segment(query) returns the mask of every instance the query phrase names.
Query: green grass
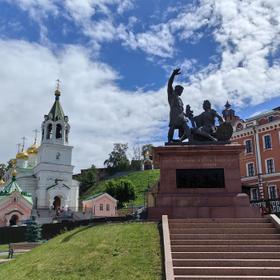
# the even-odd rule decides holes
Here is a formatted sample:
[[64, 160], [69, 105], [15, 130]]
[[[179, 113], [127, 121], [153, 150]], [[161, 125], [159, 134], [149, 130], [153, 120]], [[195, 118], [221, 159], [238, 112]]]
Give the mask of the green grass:
[[122, 176], [115, 179], [105, 180], [100, 182], [95, 186], [91, 187], [82, 197], [82, 199], [83, 199], [91, 195], [106, 191], [105, 190], [105, 185], [107, 181], [114, 180], [129, 179], [135, 186], [136, 198], [133, 203], [136, 206], [143, 205], [144, 203], [144, 193], [149, 185], [150, 186], [154, 185], [159, 179], [159, 174], [160, 176], [159, 170], [148, 170], [144, 171], [141, 171], [133, 172], [125, 176]]
[[101, 225], [93, 227], [81, 227], [72, 231], [65, 233], [34, 249], [30, 252], [16, 257], [15, 261], [0, 265], [0, 271], [1, 279], [18, 280], [83, 280], [87, 279], [92, 280], [135, 280], [161, 280], [161, 262], [160, 239], [156, 223], [124, 223], [122, 224], [115, 224]]
[[4, 244], [0, 245], [0, 251], [7, 251], [8, 249], [8, 244]]

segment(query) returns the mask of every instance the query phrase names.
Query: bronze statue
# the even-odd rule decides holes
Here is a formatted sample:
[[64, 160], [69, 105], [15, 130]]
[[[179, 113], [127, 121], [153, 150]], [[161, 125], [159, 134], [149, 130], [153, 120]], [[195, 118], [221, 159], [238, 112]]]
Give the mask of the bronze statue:
[[215, 119], [217, 118], [219, 122], [221, 125], [224, 121], [222, 117], [213, 109], [211, 107], [211, 103], [207, 100], [206, 99], [203, 103], [203, 107], [204, 111], [199, 115], [195, 117], [194, 118], [195, 123], [196, 125], [196, 129], [194, 130], [195, 134], [199, 135], [206, 138], [207, 139], [212, 141], [216, 141], [218, 140], [214, 137], [216, 132]]
[[179, 68], [174, 70], [169, 79], [167, 93], [168, 91], [168, 100], [170, 107], [170, 117], [168, 137], [168, 143], [175, 142], [177, 141], [173, 139], [175, 129], [179, 129], [179, 141], [181, 142], [186, 139], [190, 136], [190, 130], [187, 124], [187, 119], [184, 112], [184, 107], [183, 102], [180, 97], [183, 92], [184, 88], [180, 85], [176, 85], [174, 89], [173, 88], [173, 84], [175, 76], [181, 74], [180, 70]]
[[[174, 70], [169, 79], [168, 84], [168, 100], [170, 107], [170, 118], [168, 136], [168, 144], [177, 143], [181, 143], [188, 138], [188, 143], [191, 144], [195, 142], [214, 142], [229, 141], [231, 137], [233, 132], [232, 126], [229, 122], [224, 122], [223, 118], [213, 109], [211, 108], [211, 104], [207, 99], [203, 103], [203, 107], [204, 111], [199, 115], [194, 117], [191, 109], [188, 104], [184, 113], [184, 108], [183, 102], [180, 97], [184, 89], [181, 85], [176, 85], [174, 90], [173, 87], [174, 77], [182, 73], [179, 68]], [[175, 129], [179, 129], [179, 140], [174, 140], [173, 138]], [[189, 128], [187, 123], [189, 118], [191, 122], [192, 128]], [[216, 127], [215, 122], [217, 118], [220, 126]]]

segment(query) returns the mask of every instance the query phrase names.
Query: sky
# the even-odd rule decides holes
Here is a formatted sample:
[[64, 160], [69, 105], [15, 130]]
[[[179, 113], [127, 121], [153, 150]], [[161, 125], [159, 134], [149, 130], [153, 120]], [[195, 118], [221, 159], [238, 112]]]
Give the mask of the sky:
[[167, 81], [173, 69], [178, 67], [182, 68], [182, 74], [174, 81], [183, 85], [185, 89], [182, 98], [185, 105], [190, 104], [195, 114], [200, 114], [203, 100], [208, 99], [212, 102], [212, 107], [221, 112], [228, 99], [238, 115], [244, 119], [256, 114], [279, 106], [280, 82], [280, 0], [104, 0], [0, 0], [0, 95], [1, 99], [0, 114], [1, 118], [0, 163], [15, 157], [17, 146], [23, 136], [27, 137], [26, 148], [34, 141], [34, 129], [40, 129], [44, 114], [48, 113], [54, 101], [54, 93], [57, 78], [61, 80], [61, 103], [71, 125], [70, 144], [74, 146], [73, 155], [73, 163], [76, 167], [76, 171], [94, 164], [100, 168], [113, 147], [113, 143], [128, 143], [130, 148], [129, 157], [133, 157], [132, 148], [144, 144], [162, 145], [166, 140], [167, 136], [169, 112], [166, 90]]

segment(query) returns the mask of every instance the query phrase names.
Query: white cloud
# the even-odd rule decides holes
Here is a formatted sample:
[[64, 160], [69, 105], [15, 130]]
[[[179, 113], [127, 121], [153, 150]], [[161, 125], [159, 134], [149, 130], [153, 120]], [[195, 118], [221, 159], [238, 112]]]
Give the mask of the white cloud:
[[[280, 88], [280, 62], [275, 59], [269, 62], [267, 57], [278, 52], [280, 44], [280, 0], [242, 0], [201, 0], [197, 7], [189, 5], [179, 11], [177, 15], [165, 22], [148, 26], [144, 32], [135, 32], [134, 27], [141, 22], [141, 18], [130, 18], [127, 25], [123, 23], [116, 24], [115, 18], [117, 13], [113, 14], [113, 8], [120, 13], [133, 6], [133, 1], [107, 0], [92, 1], [65, 0], [64, 4], [68, 15], [81, 27], [81, 32], [88, 36], [96, 46], [105, 41], [119, 40], [125, 47], [135, 50], [140, 49], [149, 56], [171, 59], [178, 53], [176, 47], [179, 40], [186, 45], [199, 39], [201, 35], [213, 36], [219, 50], [220, 60], [194, 73], [190, 70], [200, 63], [199, 57], [191, 60], [183, 59], [181, 63], [184, 71], [190, 75], [188, 84], [181, 78], [185, 91], [183, 97], [185, 104], [190, 103], [197, 114], [201, 111], [201, 104], [204, 99], [212, 100], [214, 106], [222, 106], [228, 98], [233, 106], [243, 107], [260, 103], [273, 97], [279, 96]], [[3, 93], [10, 93], [5, 99], [6, 107], [0, 109], [7, 120], [4, 129], [9, 132], [3, 140], [3, 147], [11, 147], [11, 138], [15, 145], [0, 156], [9, 157], [20, 136], [40, 125], [43, 114], [49, 110], [52, 102], [52, 82], [59, 76], [63, 82], [63, 91], [62, 102], [70, 118], [72, 126], [71, 136], [77, 152], [74, 157], [75, 161], [81, 168], [93, 163], [101, 163], [112, 147], [112, 142], [134, 142], [138, 138], [145, 142], [150, 142], [153, 136], [164, 134], [160, 129], [163, 120], [168, 120], [168, 108], [164, 89], [154, 92], [125, 92], [116, 86], [115, 81], [119, 78], [117, 73], [107, 65], [91, 60], [85, 49], [78, 47], [69, 47], [56, 56], [46, 48], [22, 42], [2, 41], [0, 45], [0, 82]], [[56, 16], [58, 12], [66, 14], [57, 8], [55, 1], [16, 0], [23, 9], [37, 9], [39, 4], [42, 14], [51, 13]], [[105, 16], [100, 21], [95, 19], [96, 13], [101, 13]], [[19, 120], [27, 118], [24, 124], [19, 124]], [[169, 64], [178, 64], [177, 60]], [[169, 72], [169, 66], [164, 66]], [[14, 129], [10, 124], [15, 124]], [[202, 34], [201, 28], [205, 28]]]
[[86, 167], [93, 163], [101, 166], [106, 157], [115, 142], [128, 142], [131, 146], [138, 141], [149, 142], [161, 133], [160, 127], [163, 121], [167, 119], [168, 113], [165, 89], [154, 92], [137, 92], [133, 93], [120, 90], [115, 84], [118, 74], [106, 64], [91, 61], [87, 51], [81, 47], [67, 47], [56, 56], [45, 47], [20, 41], [0, 41], [0, 79], [2, 103], [0, 114], [4, 118], [2, 129], [1, 146], [6, 148], [1, 150], [0, 161], [4, 162], [15, 156], [16, 146], [22, 136], [28, 136], [28, 145], [32, 144], [33, 130], [40, 127], [44, 114], [48, 113], [54, 100], [53, 94], [56, 80], [58, 76], [62, 81], [62, 91], [61, 102], [65, 112], [69, 116], [71, 128], [70, 142], [75, 148], [73, 153], [74, 157], [74, 164], [80, 167]]

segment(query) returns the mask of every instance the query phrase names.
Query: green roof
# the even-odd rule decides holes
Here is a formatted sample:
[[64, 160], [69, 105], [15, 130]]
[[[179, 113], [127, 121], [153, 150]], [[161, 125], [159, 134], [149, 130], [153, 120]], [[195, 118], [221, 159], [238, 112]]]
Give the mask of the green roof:
[[5, 198], [9, 196], [14, 192], [16, 191], [20, 193], [29, 203], [33, 204], [32, 195], [29, 193], [22, 191], [22, 190], [16, 181], [16, 177], [14, 176], [13, 175], [12, 180], [8, 185], [4, 187], [4, 189], [0, 191], [0, 200]]
[[54, 120], [52, 121], [63, 120], [65, 116], [61, 105], [58, 98], [57, 97], [48, 115], [49, 119]]

